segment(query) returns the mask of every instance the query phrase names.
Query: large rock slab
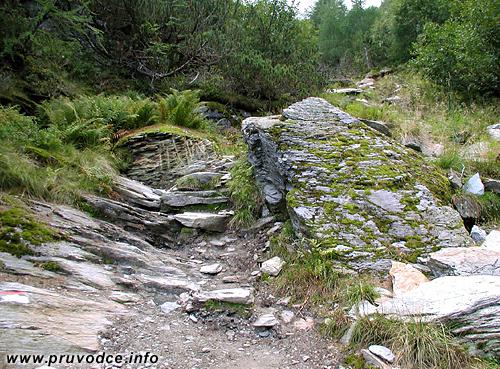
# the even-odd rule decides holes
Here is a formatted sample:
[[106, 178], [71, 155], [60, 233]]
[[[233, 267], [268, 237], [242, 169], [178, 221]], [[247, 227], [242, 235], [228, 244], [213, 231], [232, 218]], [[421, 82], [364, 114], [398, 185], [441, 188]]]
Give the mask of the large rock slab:
[[429, 255], [427, 265], [431, 270], [435, 276], [454, 275], [495, 275], [500, 276], [500, 250], [494, 250], [483, 247], [470, 247], [468, 248], [452, 248], [442, 249]]
[[[0, 282], [0, 351], [5, 350], [9, 353], [21, 353], [25, 354], [34, 353], [40, 354], [47, 353], [59, 353], [89, 351], [93, 352], [99, 350], [98, 333], [110, 325], [112, 318], [126, 313], [125, 308], [120, 304], [109, 301], [94, 301], [86, 297], [68, 297], [49, 290], [29, 286], [18, 283]], [[4, 297], [16, 295], [17, 299]]]
[[196, 292], [193, 296], [194, 300], [200, 302], [205, 302], [210, 300], [233, 303], [251, 305], [254, 301], [253, 290], [250, 288], [235, 288], [231, 289], [223, 289], [217, 290]]
[[224, 196], [218, 191], [208, 190], [210, 191], [174, 191], [163, 194], [161, 198], [161, 210], [164, 212], [168, 212], [182, 207], [202, 205], [210, 205], [225, 204], [229, 201], [228, 197]]
[[114, 179], [113, 189], [118, 192], [125, 201], [135, 206], [141, 207], [146, 209], [158, 211], [160, 207], [160, 197], [165, 191], [157, 189], [154, 189], [137, 181], [119, 176]]
[[226, 228], [228, 222], [230, 218], [228, 214], [218, 214], [202, 212], [185, 212], [175, 215], [174, 214], [174, 218], [186, 227], [193, 228], [197, 228], [205, 230], [219, 232], [223, 232]]
[[250, 150], [249, 158], [255, 169], [257, 181], [263, 192], [268, 208], [277, 213], [286, 213], [290, 218], [296, 233], [319, 240], [322, 246], [321, 251], [346, 263], [356, 270], [366, 269], [386, 271], [391, 267], [390, 259], [395, 256], [401, 260], [414, 261], [419, 256], [440, 248], [466, 246], [472, 242], [457, 211], [445, 205], [450, 196], [449, 182], [445, 174], [415, 153], [319, 98], [308, 98], [285, 109], [282, 118], [248, 118], [243, 123], [243, 133]]
[[475, 276], [450, 276], [438, 278], [422, 284], [410, 291], [383, 302], [377, 307], [371, 306], [368, 313], [378, 313], [400, 319], [417, 319], [427, 322], [437, 321], [450, 324], [454, 333], [474, 346], [479, 353], [486, 353], [496, 356], [500, 355], [500, 277], [487, 275]]

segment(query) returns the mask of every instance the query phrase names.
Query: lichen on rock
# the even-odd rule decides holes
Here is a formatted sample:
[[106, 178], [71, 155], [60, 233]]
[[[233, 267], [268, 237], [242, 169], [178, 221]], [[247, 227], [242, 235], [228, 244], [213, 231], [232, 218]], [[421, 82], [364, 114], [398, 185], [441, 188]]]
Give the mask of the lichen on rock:
[[413, 152], [319, 98], [309, 98], [285, 108], [282, 117], [250, 118], [243, 122], [243, 133], [250, 150], [249, 159], [255, 169], [256, 177], [269, 208], [273, 211], [290, 217], [295, 231], [305, 237], [317, 239], [322, 253], [339, 260], [354, 269], [387, 270], [390, 258], [414, 262], [418, 256], [445, 247], [469, 245], [471, 241], [457, 212], [447, 205], [451, 196], [451, 189], [447, 177], [437, 168]]

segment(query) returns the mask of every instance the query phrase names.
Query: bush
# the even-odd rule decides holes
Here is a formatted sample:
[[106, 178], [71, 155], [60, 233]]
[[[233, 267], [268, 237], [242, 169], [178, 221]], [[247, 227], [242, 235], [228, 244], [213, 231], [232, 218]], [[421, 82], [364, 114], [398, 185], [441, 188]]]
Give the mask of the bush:
[[197, 92], [189, 90], [182, 91], [181, 92], [172, 88], [171, 94], [164, 97], [160, 97], [158, 102], [159, 118], [160, 122], [167, 122], [176, 125], [191, 128], [206, 128], [206, 122], [199, 112], [201, 105]]

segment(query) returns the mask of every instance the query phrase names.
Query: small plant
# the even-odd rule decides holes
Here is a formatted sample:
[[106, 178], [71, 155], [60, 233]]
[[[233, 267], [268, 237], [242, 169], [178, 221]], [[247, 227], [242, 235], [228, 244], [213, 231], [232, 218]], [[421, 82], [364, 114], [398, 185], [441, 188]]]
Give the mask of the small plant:
[[425, 323], [417, 320], [406, 322], [386, 318], [381, 315], [368, 318], [357, 319], [351, 342], [356, 347], [364, 347], [374, 344], [387, 346], [394, 352], [397, 358], [397, 364], [404, 368], [415, 369], [442, 369], [457, 368], [472, 369], [476, 368], [474, 359], [470, 357], [463, 346], [451, 334], [443, 324]]
[[374, 305], [376, 299], [380, 296], [373, 285], [360, 277], [352, 282], [352, 284], [348, 285], [345, 292], [345, 302], [350, 306], [354, 306], [358, 304], [363, 301], [367, 301]]
[[231, 170], [231, 179], [228, 184], [231, 200], [234, 206], [235, 214], [231, 221], [231, 227], [246, 227], [251, 225], [257, 218], [262, 205], [262, 198], [259, 190], [257, 187], [253, 173], [253, 169], [252, 167], [246, 158], [240, 158], [235, 164]]
[[225, 312], [229, 315], [236, 315], [242, 318], [247, 319], [251, 317], [252, 313], [250, 307], [244, 304], [225, 302], [218, 301], [214, 300], [209, 300], [204, 303], [204, 307], [207, 311], [216, 312]]
[[192, 128], [205, 128], [207, 123], [199, 112], [201, 106], [197, 92], [189, 90], [181, 91], [172, 89], [170, 95], [158, 98], [158, 106], [160, 122], [167, 122], [174, 125]]
[[39, 265], [42, 269], [56, 273], [60, 273], [64, 270], [63, 269], [57, 262], [53, 261], [50, 261], [42, 263]]

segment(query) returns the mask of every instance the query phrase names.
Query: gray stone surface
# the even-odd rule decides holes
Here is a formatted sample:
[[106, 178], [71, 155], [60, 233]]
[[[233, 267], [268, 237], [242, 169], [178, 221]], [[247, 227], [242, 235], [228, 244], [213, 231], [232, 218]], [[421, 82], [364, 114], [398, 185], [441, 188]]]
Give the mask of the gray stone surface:
[[280, 257], [276, 256], [262, 263], [260, 270], [263, 273], [265, 273], [271, 276], [277, 276], [281, 271], [285, 263]]
[[474, 195], [483, 195], [484, 193], [484, 186], [481, 180], [479, 173], [477, 173], [467, 180], [463, 187], [463, 190]]
[[480, 244], [481, 243], [485, 241], [487, 234], [485, 230], [484, 230], [478, 226], [474, 225], [471, 230], [471, 237], [475, 242]]
[[223, 232], [226, 228], [227, 224], [229, 220], [229, 215], [225, 214], [218, 214], [202, 212], [185, 212], [178, 214], [174, 215], [174, 219], [175, 219], [179, 222], [186, 227], [203, 229], [204, 230], [219, 232]]
[[395, 359], [395, 356], [393, 352], [388, 348], [384, 346], [378, 345], [370, 345], [368, 349], [369, 351], [385, 361], [389, 363], [393, 363]]
[[489, 354], [495, 356], [500, 355], [500, 276], [482, 275], [474, 275], [472, 276], [448, 276], [435, 279], [429, 282], [420, 284], [416, 288], [394, 298], [383, 302], [377, 307], [373, 306], [366, 312], [370, 314], [377, 313], [400, 319], [418, 319], [428, 322], [436, 321], [446, 323], [453, 327], [452, 332], [458, 335], [463, 340], [474, 346], [478, 353]]
[[225, 204], [228, 202], [228, 198], [217, 191], [173, 191], [164, 193], [161, 198], [161, 210], [164, 212], [168, 212], [174, 209], [188, 206], [199, 205], [204, 205]]
[[500, 141], [500, 123], [496, 123], [487, 127], [487, 130], [491, 138], [496, 141]]
[[255, 327], [260, 327], [271, 328], [279, 324], [279, 322], [277, 318], [272, 313], [268, 313], [266, 314], [260, 315], [257, 319], [252, 325]]
[[386, 272], [390, 266], [389, 258], [384, 258], [388, 245], [398, 244], [398, 252], [403, 260], [412, 255], [422, 255], [436, 248], [466, 246], [472, 243], [459, 215], [455, 210], [442, 204], [426, 185], [440, 195], [447, 190], [449, 183], [446, 175], [410, 150], [392, 141], [384, 135], [369, 128], [365, 124], [334, 107], [323, 99], [308, 98], [285, 109], [281, 120], [276, 118], [254, 118], [243, 121], [243, 132], [245, 140], [249, 147], [249, 159], [254, 167], [257, 181], [264, 195], [268, 208], [274, 213], [286, 213], [291, 219], [295, 232], [309, 238], [315, 238], [322, 242], [322, 252], [333, 255], [357, 270], [371, 269]]
[[466, 248], [452, 248], [442, 249], [436, 252], [429, 254], [429, 258], [427, 264], [435, 276], [454, 275], [495, 275], [500, 276], [500, 251], [493, 250], [483, 247], [470, 247]]
[[249, 305], [254, 302], [253, 290], [250, 288], [235, 288], [231, 289], [223, 289], [217, 290], [196, 292], [193, 296], [195, 301], [204, 302], [211, 300], [234, 303], [246, 304]]

